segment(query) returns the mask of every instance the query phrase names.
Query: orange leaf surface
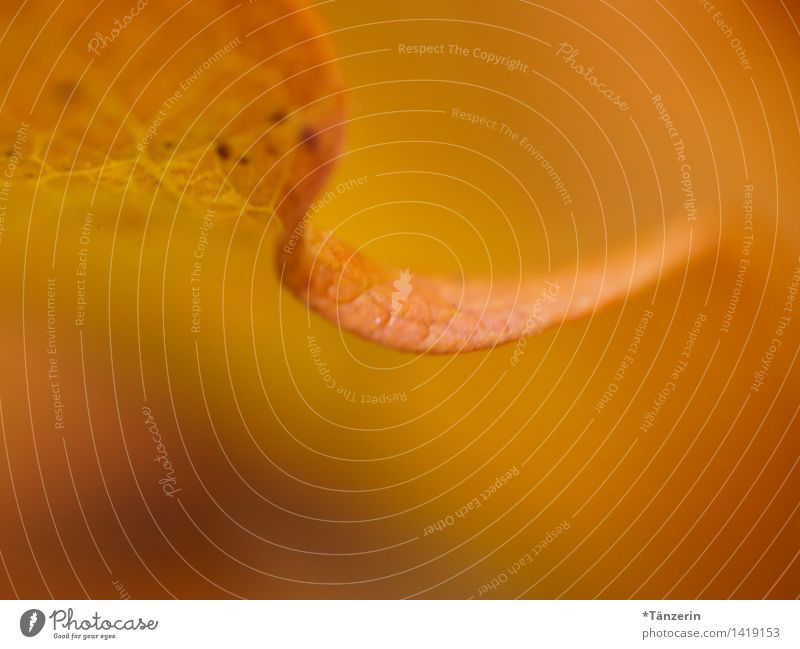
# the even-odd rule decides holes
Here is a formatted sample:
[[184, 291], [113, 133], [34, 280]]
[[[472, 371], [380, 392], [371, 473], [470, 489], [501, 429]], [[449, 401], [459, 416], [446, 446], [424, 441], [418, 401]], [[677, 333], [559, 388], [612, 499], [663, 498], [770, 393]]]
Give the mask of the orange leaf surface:
[[[47, 191], [48, 180], [68, 176], [71, 183], [88, 183], [100, 192], [125, 192], [129, 186], [166, 190], [202, 208], [207, 205], [279, 216], [284, 228], [278, 264], [283, 281], [314, 310], [347, 330], [390, 347], [413, 352], [454, 352], [492, 347], [584, 316], [651, 283], [662, 273], [687, 261], [690, 248], [688, 231], [649, 238], [634, 255], [621, 252], [587, 266], [490, 285], [476, 280], [464, 286], [447, 278], [415, 274], [401, 300], [393, 296], [398, 273], [354, 252], [347, 244], [316, 229], [305, 213], [323, 186], [343, 146], [346, 114], [345, 87], [334, 53], [311, 11], [293, 0], [238, 4], [218, 0], [181, 6], [145, 2], [134, 16], [126, 2], [103, 2], [87, 16], [44, 2], [26, 2], [18, 12], [5, 4], [3, 19], [19, 59], [4, 65], [6, 94], [0, 136], [12, 143], [21, 124], [27, 124], [28, 149], [20, 176]], [[35, 55], [49, 43], [66, 43], [55, 59]], [[161, 63], [164, 41], [186, 43]], [[695, 237], [694, 250], [708, 245], [707, 237]], [[107, 33], [95, 30], [96, 25], [108, 25]]]

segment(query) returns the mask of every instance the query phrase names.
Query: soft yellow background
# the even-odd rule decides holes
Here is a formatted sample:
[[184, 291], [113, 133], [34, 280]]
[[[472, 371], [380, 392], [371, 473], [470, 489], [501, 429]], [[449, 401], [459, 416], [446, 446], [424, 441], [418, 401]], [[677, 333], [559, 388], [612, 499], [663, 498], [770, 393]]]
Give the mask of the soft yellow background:
[[[315, 221], [400, 269], [488, 277], [583, 264], [667, 226], [687, 229], [674, 153], [650, 97], [661, 93], [689, 150], [699, 216], [719, 234], [720, 250], [608, 311], [527, 340], [518, 366], [510, 364], [515, 345], [457, 356], [410, 356], [344, 334], [281, 289], [274, 265], [280, 226], [254, 213], [218, 212], [203, 265], [201, 334], [192, 334], [188, 273], [206, 204], [142, 186], [101, 190], [93, 208], [100, 224], [91, 241], [87, 326], [72, 325], [79, 229], [95, 187], [53, 178], [38, 192], [17, 180], [0, 250], [4, 363], [0, 388], [4, 440], [0, 469], [1, 548], [8, 577], [0, 576], [0, 593], [7, 597], [116, 597], [115, 579], [134, 597], [472, 597], [502, 573], [508, 580], [484, 597], [797, 597], [799, 590], [797, 370], [800, 313], [795, 312], [760, 393], [750, 393], [752, 378], [776, 328], [798, 258], [798, 35], [783, 5], [719, 3], [752, 60], [753, 74], [743, 70], [725, 37], [697, 3], [672, 2], [668, 11], [642, 3], [336, 2], [320, 6], [351, 91], [347, 148], [328, 187], [336, 194]], [[47, 376], [46, 279], [57, 277], [59, 357], [67, 430], [54, 430]], [[569, 189], [574, 204], [565, 208], [540, 164], [498, 132], [451, 118], [453, 107], [506, 123], [540, 147]], [[743, 186], [755, 185], [754, 253], [730, 332], [719, 331], [734, 283], [743, 232]], [[400, 44], [457, 44], [519, 58], [529, 72], [509, 71], [470, 57], [399, 55]], [[708, 317], [682, 378], [648, 433], [638, 427], [679, 357], [700, 312]], [[580, 48], [579, 60], [629, 102], [628, 113], [611, 105], [555, 55], [560, 41]], [[145, 403], [154, 412], [181, 490], [177, 499], [163, 496], [153, 443], [140, 412]], [[606, 409], [595, 411], [647, 308], [655, 313], [634, 361]], [[483, 504], [441, 531], [425, 535], [425, 529], [470, 502], [513, 466], [520, 472]], [[566, 519], [570, 526], [514, 576], [507, 571]], [[314, 362], [309, 335], [336, 386], [355, 394], [356, 404], [327, 386]], [[387, 404], [361, 404], [361, 397], [399, 394], [406, 398]], [[366, 184], [338, 193], [337, 183], [367, 175]], [[147, 35], [133, 23], [128, 47]], [[49, 269], [59, 221], [55, 269]], [[203, 109], [202, 96], [182, 110]]]

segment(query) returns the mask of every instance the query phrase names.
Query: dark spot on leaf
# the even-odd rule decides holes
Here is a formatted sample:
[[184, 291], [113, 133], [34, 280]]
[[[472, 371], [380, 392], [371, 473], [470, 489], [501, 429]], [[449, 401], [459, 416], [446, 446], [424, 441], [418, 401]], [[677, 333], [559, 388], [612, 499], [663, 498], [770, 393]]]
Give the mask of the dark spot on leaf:
[[271, 114], [269, 118], [271, 122], [276, 123], [281, 121], [285, 119], [287, 115], [284, 111], [279, 110]]
[[306, 126], [300, 133], [300, 140], [302, 144], [303, 144], [313, 151], [316, 151], [318, 147], [318, 136], [317, 132], [312, 129]]
[[242, 156], [237, 162], [238, 164], [245, 165], [249, 164], [250, 161], [248, 157], [244, 156]]
[[63, 80], [55, 83], [52, 86], [54, 94], [64, 100], [70, 100], [79, 94], [74, 83], [70, 81]]
[[219, 144], [216, 149], [218, 156], [223, 160], [228, 160], [230, 157], [230, 151], [229, 147], [225, 144]]

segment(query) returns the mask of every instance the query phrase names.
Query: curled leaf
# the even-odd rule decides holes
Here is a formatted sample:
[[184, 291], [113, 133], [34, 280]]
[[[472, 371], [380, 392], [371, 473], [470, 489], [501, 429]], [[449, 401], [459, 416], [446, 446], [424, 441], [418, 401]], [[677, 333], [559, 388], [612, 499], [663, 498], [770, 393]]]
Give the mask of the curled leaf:
[[[134, 16], [127, 2], [103, 2], [86, 14], [43, 2], [26, 2], [18, 11], [7, 3], [2, 10], [18, 60], [5, 61], [5, 95], [0, 136], [12, 143], [22, 123], [29, 140], [25, 157], [26, 176], [46, 189], [48, 179], [69, 176], [71, 182], [89, 182], [102, 191], [124, 192], [129, 185], [173, 192], [186, 200], [278, 214], [283, 225], [278, 264], [283, 282], [312, 308], [344, 329], [390, 347], [413, 352], [445, 353], [487, 348], [582, 317], [654, 281], [658, 275], [687, 260], [688, 234], [644, 242], [635, 256], [620, 251], [602, 261], [545, 276], [487, 285], [478, 281], [464, 286], [446, 278], [398, 273], [356, 253], [344, 242], [320, 232], [306, 217], [307, 209], [328, 178], [343, 147], [346, 112], [345, 87], [335, 53], [311, 9], [293, 0], [238, 4], [219, 0], [176, 6], [165, 3], [139, 3]], [[56, 60], [46, 54], [49, 43], [65, 43]]]

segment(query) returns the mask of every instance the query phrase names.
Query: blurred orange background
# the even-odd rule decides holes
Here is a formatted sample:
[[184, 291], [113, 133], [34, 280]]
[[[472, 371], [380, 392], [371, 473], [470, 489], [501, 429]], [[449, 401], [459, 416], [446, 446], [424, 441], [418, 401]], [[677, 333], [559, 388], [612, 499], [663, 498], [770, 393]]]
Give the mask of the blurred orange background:
[[[82, 104], [62, 127], [63, 79], [77, 79], [93, 56], [85, 44], [131, 8], [122, 0], [98, 15], [76, 7], [55, 11], [51, 29], [26, 51], [13, 6], [3, 7], [2, 27], [8, 26], [4, 133], [9, 145], [41, 89], [7, 200], [0, 244], [2, 449], [0, 453], [0, 593], [7, 598], [117, 598], [121, 588], [133, 598], [596, 598], [796, 598], [800, 593], [798, 354], [800, 339], [799, 153], [800, 13], [795, 3], [593, 2], [332, 1], [307, 8], [321, 19], [348, 88], [347, 141], [313, 220], [374, 257], [409, 271], [498, 278], [584, 265], [619, 247], [635, 255], [638, 241], [672, 228], [688, 236], [713, 231], [714, 250], [611, 308], [569, 325], [488, 351], [449, 356], [407, 355], [352, 336], [314, 314], [282, 287], [275, 260], [282, 226], [264, 210], [218, 207], [208, 229], [202, 220], [213, 203], [201, 187], [183, 193], [116, 172], [110, 133], [120, 127], [135, 145], [182, 74], [159, 69], [203, 21], [210, 26], [184, 63], [189, 71], [237, 35], [244, 89], [262, 87], [264, 70], [246, 69], [272, 47], [254, 5], [218, 2], [182, 27], [178, 13], [150, 42], [149, 5], [97, 56]], [[236, 97], [214, 103], [211, 92], [230, 68], [221, 66], [186, 94], [160, 127], [153, 148], [170, 141], [191, 160], [195, 147], [211, 140], [204, 125], [233, 116]], [[204, 243], [197, 319], [193, 324], [191, 272], [200, 240]], [[48, 154], [69, 159], [85, 130], [88, 135], [72, 173], [48, 169]], [[85, 323], [77, 325], [79, 262], [86, 248]], [[626, 111], [598, 91], [592, 77], [626, 101]], [[144, 86], [152, 103], [124, 114]], [[104, 168], [105, 177], [80, 172], [83, 158]], [[93, 216], [90, 238], [81, 240], [87, 212]], [[152, 154], [154, 164], [170, 167], [166, 153]], [[115, 80], [116, 60], [133, 66]], [[54, 299], [48, 306], [48, 279], [55, 279]], [[57, 362], [57, 399], [50, 366]]]

